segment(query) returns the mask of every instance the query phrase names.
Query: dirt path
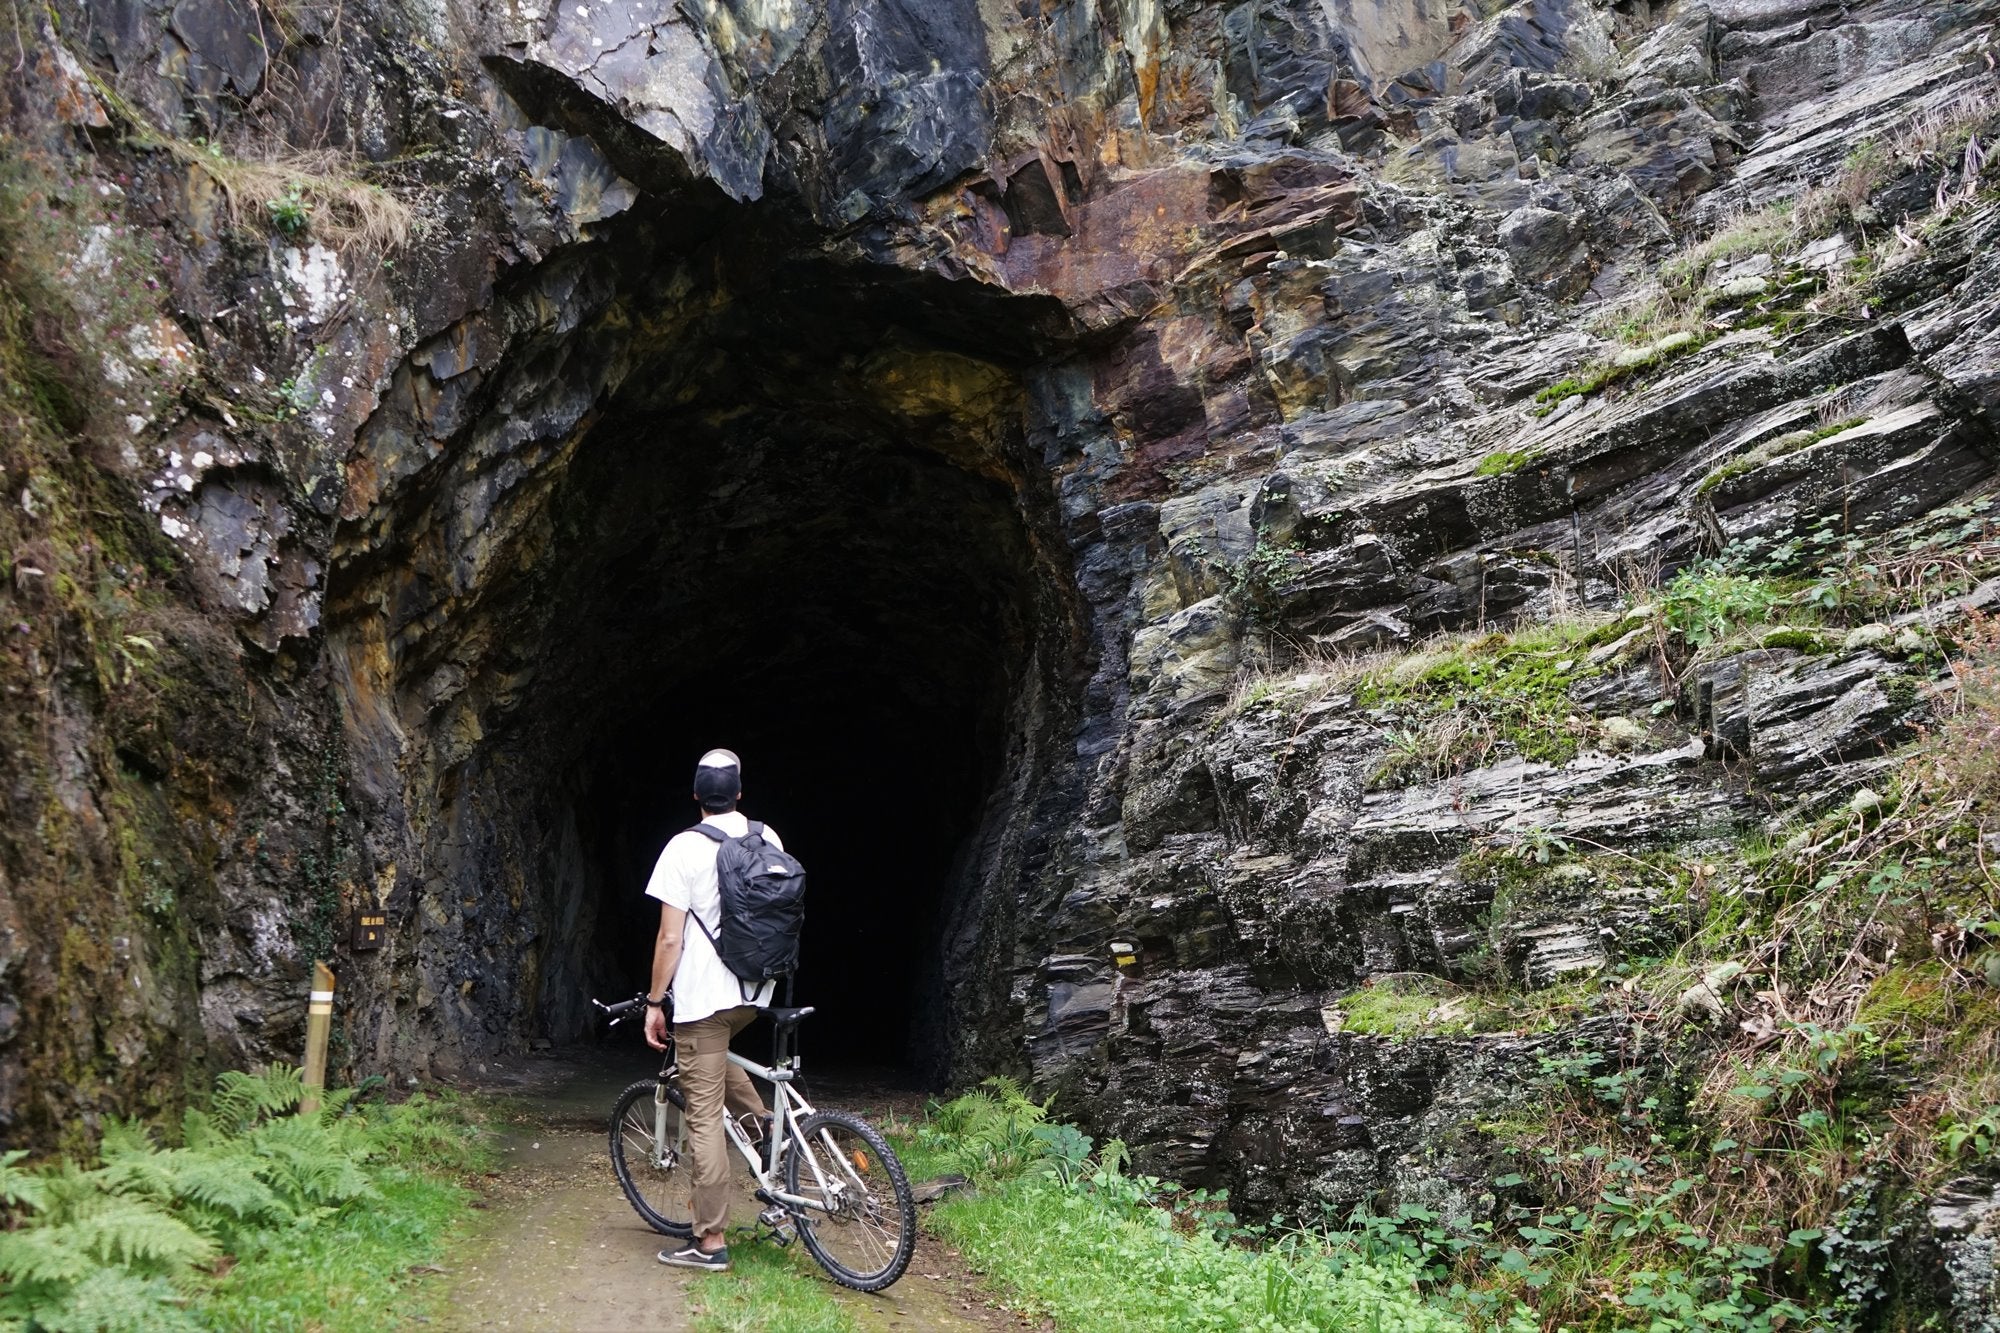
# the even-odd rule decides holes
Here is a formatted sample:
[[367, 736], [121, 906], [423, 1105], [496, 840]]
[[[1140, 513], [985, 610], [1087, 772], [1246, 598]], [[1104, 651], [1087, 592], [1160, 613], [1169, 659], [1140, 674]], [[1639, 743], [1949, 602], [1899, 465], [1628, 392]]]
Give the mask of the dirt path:
[[[510, 1108], [501, 1149], [504, 1167], [481, 1192], [481, 1215], [470, 1236], [444, 1265], [448, 1291], [428, 1327], [456, 1330], [532, 1330], [537, 1333], [689, 1329], [691, 1299], [702, 1285], [736, 1279], [668, 1270], [654, 1258], [667, 1240], [647, 1227], [626, 1202], [610, 1172], [605, 1133], [610, 1107], [621, 1087], [651, 1072], [640, 1053], [620, 1052], [529, 1059], [490, 1066], [482, 1087], [505, 1097]], [[826, 1284], [865, 1331], [976, 1333], [1037, 1327], [991, 1302], [952, 1251], [925, 1234], [906, 1276], [887, 1292], [870, 1297]], [[878, 1118], [891, 1108], [908, 1115], [914, 1100], [865, 1083], [840, 1088], [821, 1081], [812, 1088], [819, 1100]], [[746, 1227], [755, 1220], [748, 1175], [739, 1168], [740, 1199], [733, 1220]], [[732, 1246], [768, 1243], [732, 1234]]]

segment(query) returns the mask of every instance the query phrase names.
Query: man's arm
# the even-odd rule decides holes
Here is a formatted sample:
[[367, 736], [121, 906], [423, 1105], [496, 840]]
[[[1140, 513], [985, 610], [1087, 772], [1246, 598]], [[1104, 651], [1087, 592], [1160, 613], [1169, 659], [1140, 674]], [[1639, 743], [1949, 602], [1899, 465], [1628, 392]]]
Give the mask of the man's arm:
[[[651, 984], [647, 993], [650, 999], [663, 1000], [675, 974], [684, 944], [685, 910], [663, 903], [661, 909], [661, 921], [655, 944]], [[648, 1043], [656, 1050], [664, 1049], [666, 1044], [667, 1016], [662, 1005], [657, 1007], [649, 1006], [646, 1011], [645, 1033]]]

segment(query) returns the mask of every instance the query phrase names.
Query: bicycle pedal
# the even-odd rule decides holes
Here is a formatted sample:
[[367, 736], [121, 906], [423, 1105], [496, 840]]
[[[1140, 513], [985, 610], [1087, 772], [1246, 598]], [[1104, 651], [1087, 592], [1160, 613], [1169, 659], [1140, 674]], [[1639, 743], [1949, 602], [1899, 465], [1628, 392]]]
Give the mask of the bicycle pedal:
[[783, 1208], [775, 1206], [758, 1214], [758, 1220], [768, 1231], [768, 1238], [783, 1246], [789, 1245], [795, 1237], [795, 1229], [790, 1223], [789, 1216]]

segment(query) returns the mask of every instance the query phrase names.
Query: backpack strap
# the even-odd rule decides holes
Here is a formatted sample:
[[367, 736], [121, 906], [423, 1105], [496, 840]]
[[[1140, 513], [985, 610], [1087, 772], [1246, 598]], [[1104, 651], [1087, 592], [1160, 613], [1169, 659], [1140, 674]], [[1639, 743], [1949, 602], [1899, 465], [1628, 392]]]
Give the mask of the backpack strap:
[[[703, 822], [692, 826], [690, 831], [695, 831], [711, 839], [719, 845], [727, 842], [730, 838], [723, 830]], [[685, 913], [689, 918], [693, 919], [706, 937], [719, 958], [719, 945], [714, 934], [696, 912], [691, 908]]]
[[684, 914], [690, 919], [694, 920], [697, 925], [708, 939], [712, 947], [716, 950], [719, 958], [719, 946], [714, 935], [709, 929], [696, 912], [690, 909]]
[[[698, 926], [720, 962], [720, 947], [715, 934], [709, 929], [698, 913], [690, 909], [684, 914]], [[720, 845], [730, 841], [730, 835], [715, 826], [702, 822], [691, 828]], [[754, 1003], [754, 997], [762, 984], [753, 985], [738, 977], [739, 991], [746, 1003]], [[749, 834], [760, 837], [764, 827], [761, 823], [750, 821]], [[729, 970], [724, 963], [725, 971]]]

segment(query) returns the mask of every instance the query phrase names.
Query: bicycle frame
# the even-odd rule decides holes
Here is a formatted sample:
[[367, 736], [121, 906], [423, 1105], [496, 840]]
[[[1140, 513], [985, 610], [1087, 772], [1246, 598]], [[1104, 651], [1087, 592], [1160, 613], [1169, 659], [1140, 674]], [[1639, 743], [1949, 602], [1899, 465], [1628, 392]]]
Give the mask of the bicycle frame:
[[[724, 1112], [724, 1132], [758, 1183], [760, 1196], [793, 1210], [813, 1209], [832, 1214], [850, 1182], [865, 1194], [865, 1187], [846, 1170], [849, 1180], [830, 1182], [809, 1142], [799, 1130], [799, 1119], [814, 1114], [814, 1109], [792, 1085], [798, 1071], [789, 1060], [774, 1067], [762, 1065], [730, 1051], [727, 1059], [755, 1079], [772, 1085], [773, 1093], [770, 1169], [766, 1169], [756, 1147], [733, 1116]], [[794, 1143], [823, 1198], [816, 1200], [786, 1192], [779, 1186], [778, 1171], [788, 1143]], [[669, 1103], [655, 1096], [654, 1150], [686, 1154], [687, 1127], [685, 1115], [670, 1138], [667, 1123]], [[659, 1075], [659, 1086], [666, 1088], [678, 1069], [671, 1046]]]

